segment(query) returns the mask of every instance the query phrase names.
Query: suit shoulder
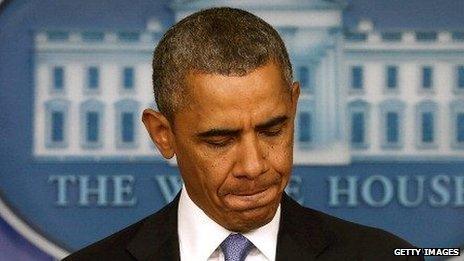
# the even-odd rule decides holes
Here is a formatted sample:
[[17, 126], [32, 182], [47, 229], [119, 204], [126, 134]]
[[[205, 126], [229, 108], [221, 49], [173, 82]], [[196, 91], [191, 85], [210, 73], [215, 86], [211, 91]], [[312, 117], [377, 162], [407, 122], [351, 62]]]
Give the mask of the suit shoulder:
[[292, 223], [299, 227], [311, 227], [315, 228], [334, 240], [338, 242], [348, 243], [349, 242], [364, 243], [368, 245], [379, 243], [382, 245], [388, 244], [393, 246], [404, 247], [411, 247], [411, 244], [397, 236], [384, 230], [359, 224], [342, 219], [317, 210], [302, 206], [286, 195], [283, 200], [283, 213], [289, 217], [290, 217]]
[[392, 258], [394, 249], [397, 248], [414, 248], [414, 246], [405, 240], [387, 231], [377, 228], [363, 225], [338, 218], [322, 212], [305, 208], [307, 211], [313, 211], [315, 215], [317, 215], [332, 235], [334, 240], [334, 246], [347, 249], [358, 254], [360, 258], [367, 259], [374, 258], [372, 259]]
[[367, 226], [344, 220], [313, 209], [304, 207], [287, 197], [283, 200], [285, 208], [283, 213], [286, 215], [287, 223], [292, 223], [294, 227], [301, 231], [302, 230], [308, 229], [308, 233], [317, 233], [319, 238], [324, 238], [324, 242], [328, 242], [325, 254], [328, 259], [341, 258], [349, 257], [356, 260], [375, 260], [392, 259], [394, 256], [394, 248], [413, 248], [414, 246], [400, 237], [381, 229]]
[[129, 254], [125, 249], [131, 238], [136, 234], [138, 230], [142, 225], [149, 217], [147, 217], [105, 238], [100, 240], [77, 251], [67, 257], [62, 261], [83, 260], [110, 260], [117, 256], [120, 261], [122, 257]]
[[412, 245], [403, 239], [391, 233], [381, 229], [360, 224], [342, 219], [319, 211], [314, 210], [319, 215], [326, 225], [330, 227], [337, 235], [337, 237], [344, 241], [348, 240], [352, 241], [361, 242], [368, 245], [380, 243], [383, 245], [393, 245], [399, 247], [412, 247]]
[[172, 202], [162, 209], [155, 213], [107, 237], [85, 247], [75, 252], [63, 259], [63, 261], [86, 260], [133, 260], [132, 255], [127, 251], [127, 247], [136, 236], [141, 229], [144, 229], [144, 226], [163, 222], [166, 217], [166, 213], [172, 211], [174, 203]]

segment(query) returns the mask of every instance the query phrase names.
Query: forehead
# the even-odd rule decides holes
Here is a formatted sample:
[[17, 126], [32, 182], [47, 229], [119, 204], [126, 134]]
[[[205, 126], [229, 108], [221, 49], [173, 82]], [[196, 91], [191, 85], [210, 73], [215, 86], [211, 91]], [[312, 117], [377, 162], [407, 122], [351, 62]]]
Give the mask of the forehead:
[[186, 74], [185, 81], [186, 92], [192, 96], [193, 100], [199, 102], [213, 98], [222, 96], [225, 94], [229, 94], [242, 95], [242, 98], [260, 98], [256, 96], [263, 96], [272, 93], [277, 94], [290, 93], [290, 88], [284, 79], [280, 66], [273, 62], [270, 62], [251, 71], [244, 75], [239, 76], [235, 75], [225, 75], [217, 73], [204, 73], [191, 71]]
[[252, 122], [264, 120], [277, 114], [285, 114], [291, 103], [291, 97], [289, 87], [282, 77], [280, 68], [275, 63], [269, 63], [243, 76], [228, 76], [217, 74], [193, 73], [188, 74], [186, 78], [186, 83], [189, 95], [189, 100], [185, 110], [175, 117], [178, 118], [183, 118], [181, 115], [196, 119], [194, 125], [205, 129], [208, 125], [219, 124], [237, 124], [246, 121]]

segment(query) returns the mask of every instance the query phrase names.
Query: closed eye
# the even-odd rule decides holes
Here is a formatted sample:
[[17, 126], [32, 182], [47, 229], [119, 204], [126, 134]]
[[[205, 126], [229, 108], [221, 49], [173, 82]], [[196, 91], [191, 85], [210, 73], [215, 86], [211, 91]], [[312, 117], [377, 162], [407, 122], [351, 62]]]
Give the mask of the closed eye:
[[206, 143], [210, 146], [214, 148], [221, 148], [225, 147], [233, 142], [231, 138], [226, 138], [228, 139], [211, 140], [205, 140]]
[[269, 137], [272, 137], [280, 135], [282, 133], [282, 129], [280, 127], [279, 129], [271, 130], [265, 130], [261, 131], [262, 134]]
[[259, 133], [267, 137], [275, 137], [280, 135], [287, 124], [289, 118], [285, 115], [282, 116], [277, 116], [266, 122], [257, 126], [256, 129]]

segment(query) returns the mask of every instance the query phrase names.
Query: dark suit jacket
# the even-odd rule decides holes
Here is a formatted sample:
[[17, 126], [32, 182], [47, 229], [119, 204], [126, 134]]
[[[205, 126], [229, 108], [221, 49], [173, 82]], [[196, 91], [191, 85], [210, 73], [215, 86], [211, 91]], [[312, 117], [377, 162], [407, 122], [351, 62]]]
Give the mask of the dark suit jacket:
[[[368, 227], [345, 221], [311, 209], [303, 207], [284, 194], [281, 203], [281, 217], [278, 235], [276, 261], [292, 260], [406, 260], [406, 257], [395, 257], [392, 252], [396, 248], [409, 248], [414, 247], [407, 242], [389, 233], [379, 229]], [[158, 212], [116, 233], [65, 258], [66, 261], [77, 260], [160, 260], [167, 261], [180, 259], [177, 229], [177, 214], [179, 194], [176, 199]], [[409, 258], [409, 260], [422, 260], [422, 257]]]

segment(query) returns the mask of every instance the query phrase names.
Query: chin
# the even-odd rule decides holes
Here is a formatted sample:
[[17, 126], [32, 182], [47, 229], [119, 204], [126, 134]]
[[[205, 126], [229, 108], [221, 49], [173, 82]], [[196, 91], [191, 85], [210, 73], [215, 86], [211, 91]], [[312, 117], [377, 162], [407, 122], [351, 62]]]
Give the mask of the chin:
[[273, 218], [275, 214], [277, 207], [271, 206], [267, 206], [259, 208], [248, 210], [241, 211], [235, 215], [231, 214], [228, 218], [232, 216], [236, 216], [228, 222], [230, 224], [226, 228], [232, 231], [244, 233], [258, 228], [263, 226], [270, 222]]

